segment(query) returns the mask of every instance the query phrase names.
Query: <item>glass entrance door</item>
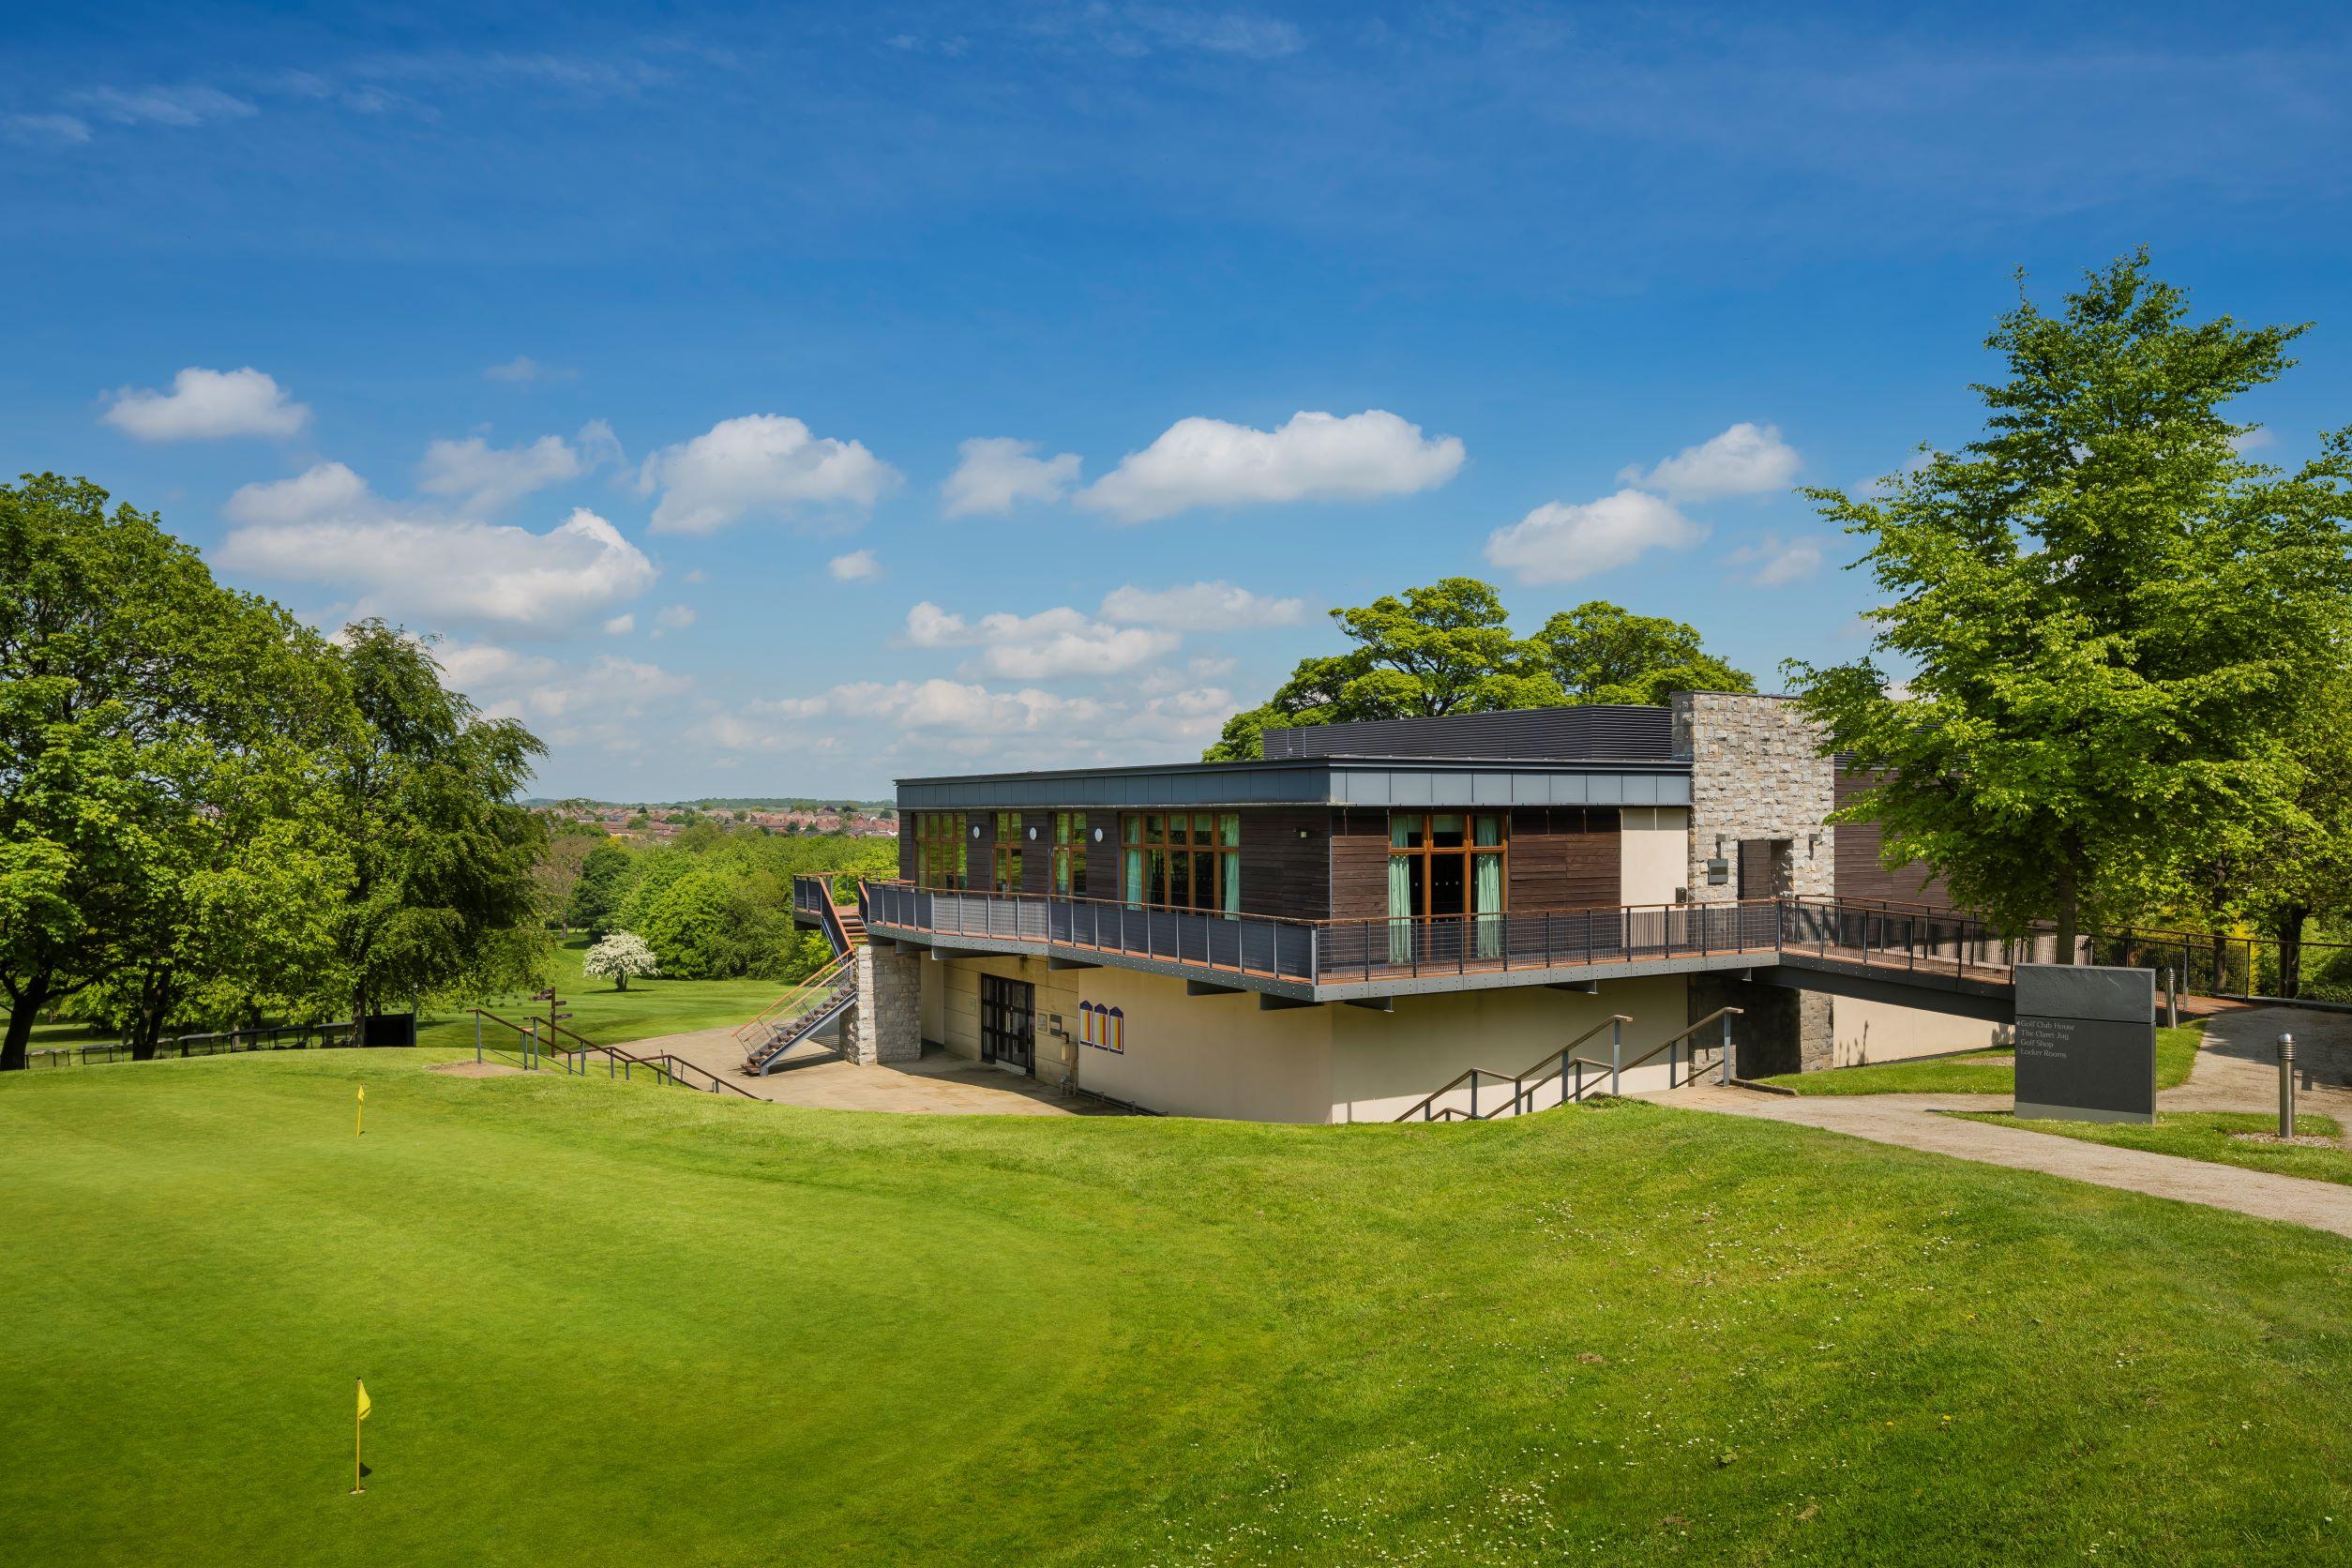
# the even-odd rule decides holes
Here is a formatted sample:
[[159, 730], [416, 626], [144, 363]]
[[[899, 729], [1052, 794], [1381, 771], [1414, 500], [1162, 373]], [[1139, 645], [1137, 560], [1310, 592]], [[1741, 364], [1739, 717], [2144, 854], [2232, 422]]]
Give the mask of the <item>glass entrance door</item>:
[[1033, 1073], [1034, 1031], [1033, 987], [1029, 983], [986, 974], [980, 977], [981, 1046], [983, 1061], [1005, 1064], [1024, 1073]]

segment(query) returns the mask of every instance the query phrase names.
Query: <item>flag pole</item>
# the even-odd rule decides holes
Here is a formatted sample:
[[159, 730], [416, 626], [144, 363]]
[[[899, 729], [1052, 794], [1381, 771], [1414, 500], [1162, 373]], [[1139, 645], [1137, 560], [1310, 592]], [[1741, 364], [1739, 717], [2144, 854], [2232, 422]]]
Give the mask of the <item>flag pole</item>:
[[[365, 1489], [362, 1484], [363, 1469], [361, 1458], [361, 1425], [364, 1416], [355, 1397], [354, 1411], [354, 1485], [351, 1495], [361, 1495]], [[355, 1378], [355, 1386], [364, 1395], [364, 1381]]]

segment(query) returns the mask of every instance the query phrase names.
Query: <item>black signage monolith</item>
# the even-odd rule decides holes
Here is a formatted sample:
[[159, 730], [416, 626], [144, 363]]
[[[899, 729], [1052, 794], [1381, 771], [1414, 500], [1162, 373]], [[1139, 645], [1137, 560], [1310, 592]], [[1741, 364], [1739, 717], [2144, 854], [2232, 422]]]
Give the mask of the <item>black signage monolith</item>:
[[2016, 966], [2014, 1113], [2021, 1118], [2151, 1123], [2155, 1121], [2155, 977], [2153, 970], [2028, 964]]

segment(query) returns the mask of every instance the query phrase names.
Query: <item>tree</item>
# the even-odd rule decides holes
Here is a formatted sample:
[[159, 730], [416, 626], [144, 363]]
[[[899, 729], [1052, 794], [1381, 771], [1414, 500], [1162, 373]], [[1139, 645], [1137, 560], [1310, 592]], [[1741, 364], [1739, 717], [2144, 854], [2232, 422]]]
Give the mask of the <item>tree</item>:
[[2241, 893], [2237, 908], [2225, 912], [2258, 920], [2278, 941], [2278, 995], [2292, 998], [2301, 994], [2303, 929], [2314, 916], [2339, 914], [2352, 908], [2352, 670], [2344, 670], [2309, 692], [2287, 736], [2296, 773], [2288, 809], [2267, 822], [2269, 832], [2243, 832], [2229, 867], [2237, 874], [2214, 881]]
[[1534, 648], [1513, 635], [1494, 587], [1472, 578], [1448, 578], [1433, 585], [1377, 598], [1371, 605], [1330, 611], [1355, 646], [1345, 654], [1304, 660], [1266, 705], [1233, 716], [1204, 761], [1229, 761], [1262, 756], [1262, 731], [1270, 725], [1311, 725], [1551, 705], [1564, 696]]
[[1754, 677], [1703, 650], [1697, 629], [1667, 618], [1637, 615], [1607, 601], [1591, 601], [1571, 611], [1555, 613], [1532, 639], [1569, 702], [1663, 705], [1674, 691], [1754, 692]]
[[517, 721], [483, 719], [466, 698], [445, 689], [427, 644], [371, 619], [346, 628], [341, 655], [359, 721], [334, 761], [333, 790], [354, 872], [336, 926], [338, 948], [355, 1019], [390, 1003], [457, 986], [490, 990], [517, 957], [501, 938], [535, 919], [531, 872], [543, 839], [544, 825], [514, 798], [544, 747]]
[[565, 819], [541, 817], [548, 826], [546, 843], [533, 867], [535, 896], [545, 919], [569, 927], [572, 900], [588, 855], [609, 839], [600, 830]]
[[[1878, 820], [1889, 863], [1923, 862], [1958, 899], [2013, 931], [2054, 918], [2063, 962], [2086, 922], [2127, 921], [2181, 898], [2186, 867], [2227, 857], [2234, 835], [2271, 832], [2291, 818], [2299, 770], [2289, 739], [2299, 706], [2339, 668], [2346, 626], [2352, 440], [2329, 435], [2320, 457], [2290, 475], [2242, 459], [2224, 404], [2290, 368], [2284, 349], [2302, 329], [2190, 321], [2184, 294], [2151, 277], [2144, 253], [2090, 275], [2052, 317], [2024, 298], [1989, 338], [2007, 377], [1977, 389], [1988, 411], [1984, 434], [1955, 453], [1937, 452], [1876, 497], [1812, 490], [1824, 514], [1872, 541], [1865, 559], [1881, 592], [1871, 655], [1844, 667], [1789, 667], [1804, 709], [1877, 782], [1843, 816]], [[1909, 671], [1899, 690], [1882, 660]]]
[[626, 931], [616, 931], [595, 943], [582, 957], [582, 972], [589, 977], [611, 977], [616, 990], [626, 991], [630, 978], [658, 976], [661, 972], [656, 954], [643, 939]]
[[690, 979], [721, 977], [731, 972], [733, 915], [725, 881], [707, 871], [691, 870], [674, 880], [654, 899], [641, 926], [644, 935], [669, 975]]
[[252, 936], [249, 916], [280, 912], [275, 901], [306, 899], [336, 874], [274, 824], [303, 795], [309, 750], [344, 712], [331, 660], [308, 634], [266, 602], [218, 587], [195, 551], [165, 533], [155, 516], [118, 506], [96, 485], [43, 474], [0, 489], [0, 982], [10, 1006], [0, 1070], [23, 1067], [32, 1027], [44, 1011], [94, 988], [111, 988], [113, 1005], [141, 1018], [146, 1043], [189, 988], [239, 966], [221, 946]]
[[565, 924], [584, 929], [594, 936], [605, 935], [627, 885], [634, 859], [623, 845], [609, 838], [592, 848], [582, 861], [566, 906]]

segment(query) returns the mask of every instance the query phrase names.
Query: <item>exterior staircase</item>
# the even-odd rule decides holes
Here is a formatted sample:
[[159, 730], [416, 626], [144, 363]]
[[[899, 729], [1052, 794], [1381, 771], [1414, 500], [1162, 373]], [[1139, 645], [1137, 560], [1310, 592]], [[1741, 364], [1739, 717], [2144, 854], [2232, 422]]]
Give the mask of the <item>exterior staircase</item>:
[[743, 1070], [748, 1076], [764, 1076], [780, 1068], [821, 1058], [804, 1058], [791, 1063], [783, 1060], [788, 1051], [855, 1008], [858, 993], [855, 951], [852, 947], [783, 997], [736, 1034], [747, 1046]]

